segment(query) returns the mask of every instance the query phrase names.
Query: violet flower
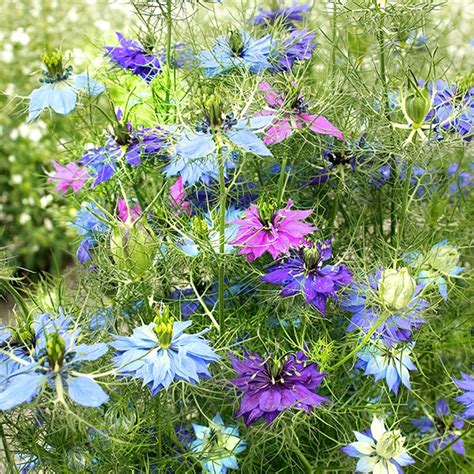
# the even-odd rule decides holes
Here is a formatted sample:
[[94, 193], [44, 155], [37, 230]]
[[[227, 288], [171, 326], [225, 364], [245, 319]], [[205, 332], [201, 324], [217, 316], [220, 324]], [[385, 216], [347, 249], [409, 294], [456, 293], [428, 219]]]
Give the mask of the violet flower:
[[66, 166], [62, 166], [53, 160], [52, 163], [55, 169], [55, 173], [47, 180], [51, 182], [55, 182], [56, 190], [61, 193], [66, 193], [69, 187], [75, 192], [78, 192], [84, 185], [87, 180], [91, 177], [84, 169], [73, 162], [66, 164]]

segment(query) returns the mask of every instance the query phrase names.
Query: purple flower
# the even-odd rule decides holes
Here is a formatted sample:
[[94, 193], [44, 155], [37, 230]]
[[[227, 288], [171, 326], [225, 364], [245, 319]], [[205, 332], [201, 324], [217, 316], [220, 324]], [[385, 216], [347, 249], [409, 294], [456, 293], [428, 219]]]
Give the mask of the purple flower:
[[273, 71], [279, 72], [282, 71], [291, 71], [296, 61], [306, 61], [310, 59], [316, 46], [315, 39], [315, 34], [305, 29], [291, 31], [288, 36], [277, 49], [273, 54], [274, 61]]
[[88, 173], [81, 168], [76, 163], [72, 162], [63, 167], [53, 160], [52, 163], [55, 169], [55, 173], [47, 181], [55, 182], [56, 190], [61, 193], [66, 193], [69, 187], [75, 192], [77, 192], [83, 187], [86, 180], [90, 177]]
[[309, 4], [298, 5], [295, 1], [291, 6], [287, 7], [280, 6], [277, 10], [264, 10], [259, 7], [259, 14], [254, 17], [253, 22], [256, 25], [261, 25], [265, 26], [277, 23], [291, 29], [295, 28], [294, 22], [300, 22], [304, 21], [305, 16], [311, 8]]
[[314, 231], [315, 227], [303, 221], [311, 214], [313, 210], [299, 211], [290, 211], [293, 202], [289, 200], [285, 208], [276, 211], [271, 205], [262, 204], [258, 207], [253, 203], [245, 213], [245, 217], [234, 222], [240, 226], [236, 238], [231, 244], [243, 246], [239, 253], [247, 256], [247, 261], [252, 261], [261, 256], [266, 252], [270, 253], [275, 260], [280, 254], [289, 254], [289, 249], [310, 244], [305, 239], [306, 235]]
[[164, 60], [163, 56], [159, 57], [154, 54], [136, 41], [132, 40], [127, 40], [120, 32], [116, 33], [120, 46], [107, 46], [104, 48], [106, 52], [106, 56], [109, 56], [110, 61], [139, 76], [149, 83], [153, 80], [156, 75], [161, 72]]
[[456, 401], [466, 406], [466, 409], [463, 415], [466, 418], [474, 418], [474, 377], [465, 373], [461, 373], [463, 380], [455, 379], [454, 378], [454, 382], [458, 388], [466, 392], [456, 398]]
[[462, 439], [458, 439], [460, 434], [459, 430], [463, 428], [464, 424], [463, 420], [456, 416], [452, 418], [446, 399], [440, 399], [435, 406], [434, 415], [432, 415], [412, 420], [411, 423], [422, 433], [429, 433], [433, 439], [429, 442], [428, 451], [431, 454], [451, 444], [450, 449], [460, 455], [465, 456], [465, 450]]
[[245, 351], [246, 358], [242, 361], [231, 354], [229, 356], [238, 377], [231, 381], [243, 395], [236, 417], [242, 416], [247, 426], [262, 418], [269, 424], [283, 411], [294, 408], [308, 412], [314, 407], [318, 407], [329, 400], [317, 394], [316, 389], [326, 374], [319, 372], [317, 364], [310, 362], [302, 351], [288, 357], [284, 361], [275, 359], [263, 358], [257, 353], [251, 355]]
[[387, 308], [380, 291], [380, 283], [383, 272], [377, 271], [374, 276], [369, 276], [369, 283], [355, 281], [341, 302], [341, 307], [345, 310], [353, 313], [347, 332], [358, 330], [368, 334], [375, 326], [374, 335], [379, 337], [390, 347], [393, 343], [404, 342], [410, 342], [413, 330], [419, 328], [424, 321], [419, 314], [428, 308], [429, 303], [417, 295], [421, 290], [420, 286], [416, 287], [406, 299], [406, 304], [399, 308]]
[[352, 277], [350, 272], [345, 265], [324, 265], [325, 261], [331, 258], [332, 252], [331, 240], [326, 240], [311, 247], [301, 248], [286, 261], [270, 267], [267, 274], [261, 280], [276, 285], [283, 285], [280, 295], [285, 297], [303, 294], [307, 304], [313, 304], [324, 316], [326, 313], [326, 304], [328, 297], [337, 300], [336, 293], [341, 286], [351, 283]]

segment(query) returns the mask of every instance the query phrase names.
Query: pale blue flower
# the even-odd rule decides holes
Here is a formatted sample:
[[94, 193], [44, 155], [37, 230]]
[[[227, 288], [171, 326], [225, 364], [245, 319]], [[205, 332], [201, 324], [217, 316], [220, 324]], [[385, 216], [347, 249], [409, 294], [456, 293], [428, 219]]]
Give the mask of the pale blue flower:
[[76, 106], [78, 91], [83, 90], [88, 94], [93, 96], [98, 95], [105, 91], [105, 87], [93, 79], [87, 73], [76, 75], [78, 74], [65, 75], [63, 79], [56, 81], [47, 83], [32, 92], [29, 97], [30, 101], [28, 121], [36, 120], [46, 108], [50, 108], [55, 112], [62, 115], [66, 115], [73, 111]]
[[209, 342], [202, 336], [209, 330], [204, 330], [196, 334], [185, 334], [184, 330], [191, 325], [192, 321], [181, 322], [177, 321], [163, 328], [161, 323], [155, 322], [135, 328], [130, 336], [114, 336], [115, 341], [110, 344], [118, 351], [113, 360], [118, 369], [119, 373], [143, 380], [143, 384], [149, 386], [154, 397], [160, 389], [168, 388], [174, 380], [183, 380], [192, 384], [196, 384], [200, 378], [210, 378], [208, 366], [211, 362], [219, 360], [219, 356], [209, 347]]
[[229, 36], [221, 36], [217, 39], [216, 44], [211, 50], [204, 51], [198, 55], [198, 59], [205, 72], [208, 77], [214, 77], [220, 74], [228, 72], [235, 68], [239, 69], [243, 68], [248, 70], [253, 73], [260, 73], [272, 66], [269, 60], [269, 56], [274, 46], [274, 42], [271, 35], [266, 35], [261, 38], [257, 39], [252, 38], [246, 31], [242, 30], [239, 32], [234, 32]]
[[207, 426], [192, 424], [196, 439], [189, 444], [190, 450], [195, 453], [205, 471], [214, 474], [223, 474], [227, 473], [228, 469], [238, 469], [238, 464], [236, 455], [242, 452], [246, 449], [247, 445], [240, 437], [238, 428], [235, 425], [225, 426], [221, 416], [218, 412]]
[[[238, 225], [232, 223], [241, 217], [242, 210], [231, 207], [226, 212], [225, 219], [226, 223], [224, 235], [225, 244], [224, 247], [224, 253], [231, 253], [235, 251], [235, 246], [228, 244], [235, 239], [238, 231]], [[208, 231], [207, 236], [210, 245], [215, 252], [219, 252], [220, 240], [219, 225], [216, 214], [208, 212], [205, 216], [205, 220], [202, 221], [207, 227]], [[182, 243], [178, 243], [178, 247], [186, 254], [193, 257], [199, 255], [202, 249], [198, 242], [198, 238], [192, 236], [183, 238]]]
[[373, 375], [376, 383], [384, 378], [389, 390], [394, 392], [397, 395], [401, 383], [411, 391], [410, 376], [409, 370], [417, 370], [410, 358], [411, 350], [415, 344], [405, 345], [394, 345], [391, 347], [369, 343], [357, 354], [359, 359], [354, 367], [364, 370], [364, 375]]

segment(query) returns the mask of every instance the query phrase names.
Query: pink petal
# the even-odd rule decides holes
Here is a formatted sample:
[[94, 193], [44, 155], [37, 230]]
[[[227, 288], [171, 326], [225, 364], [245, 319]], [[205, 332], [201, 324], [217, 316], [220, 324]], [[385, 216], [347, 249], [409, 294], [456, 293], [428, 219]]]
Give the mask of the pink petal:
[[302, 120], [308, 124], [310, 129], [314, 132], [320, 134], [333, 136], [343, 141], [344, 139], [342, 132], [338, 129], [328, 120], [325, 117], [313, 115], [313, 114], [302, 113], [298, 115]]

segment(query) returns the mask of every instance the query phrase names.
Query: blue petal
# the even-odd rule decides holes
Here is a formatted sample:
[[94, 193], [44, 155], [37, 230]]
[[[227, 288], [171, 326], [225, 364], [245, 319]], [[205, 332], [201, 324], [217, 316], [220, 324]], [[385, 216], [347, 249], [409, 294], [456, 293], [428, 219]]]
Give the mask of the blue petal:
[[175, 148], [176, 153], [190, 159], [206, 157], [216, 150], [216, 146], [211, 134], [194, 134], [190, 133], [184, 135], [179, 141]]
[[447, 284], [446, 280], [442, 277], [439, 277], [437, 281], [438, 289], [441, 296], [446, 300], [448, 299], [448, 291]]
[[97, 407], [108, 401], [109, 397], [105, 391], [92, 379], [85, 376], [81, 376], [77, 377], [69, 377], [67, 381], [68, 383], [68, 394], [71, 399], [80, 405], [92, 407]]
[[42, 383], [47, 379], [43, 374], [29, 373], [25, 373], [10, 378], [4, 390], [0, 392], [0, 410], [7, 410], [16, 406], [24, 402], [28, 402], [37, 395], [41, 388]]
[[51, 88], [48, 100], [49, 100], [49, 106], [57, 113], [62, 115], [66, 115], [73, 111], [76, 105], [77, 97], [77, 93], [70, 85], [58, 83]]
[[29, 96], [30, 100], [28, 121], [32, 121], [38, 118], [42, 111], [49, 106], [49, 98], [51, 91], [52, 85], [48, 84], [34, 90]]
[[87, 73], [82, 74], [73, 76], [73, 87], [76, 89], [85, 89], [88, 94], [93, 95], [99, 95], [105, 91], [105, 86], [91, 78]]
[[272, 156], [272, 154], [261, 139], [257, 137], [257, 135], [251, 131], [244, 129], [240, 130], [230, 131], [226, 132], [226, 134], [231, 141], [240, 148], [248, 152], [250, 152], [260, 156]]
[[92, 361], [97, 359], [104, 355], [108, 350], [107, 344], [103, 343], [97, 343], [92, 345], [80, 344], [75, 346], [74, 349], [75, 355], [73, 359], [74, 362], [79, 361]]

